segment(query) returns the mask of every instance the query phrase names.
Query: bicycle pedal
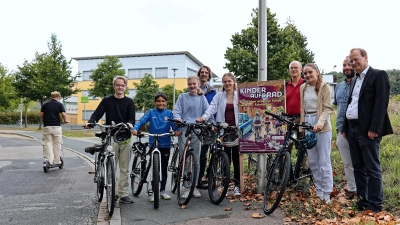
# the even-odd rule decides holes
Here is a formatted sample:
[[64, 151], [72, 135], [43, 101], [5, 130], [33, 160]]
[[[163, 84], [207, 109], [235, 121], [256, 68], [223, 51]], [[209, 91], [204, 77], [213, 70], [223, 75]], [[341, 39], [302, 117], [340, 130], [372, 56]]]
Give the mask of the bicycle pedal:
[[88, 174], [96, 174], [96, 172], [88, 172]]

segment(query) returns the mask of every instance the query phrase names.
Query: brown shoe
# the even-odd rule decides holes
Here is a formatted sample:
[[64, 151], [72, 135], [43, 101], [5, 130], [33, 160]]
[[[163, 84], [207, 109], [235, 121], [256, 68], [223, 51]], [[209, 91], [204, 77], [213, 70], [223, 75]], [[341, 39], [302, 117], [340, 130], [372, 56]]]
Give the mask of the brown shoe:
[[357, 192], [347, 191], [346, 192], [346, 198], [350, 200], [355, 199], [353, 198], [357, 197]]

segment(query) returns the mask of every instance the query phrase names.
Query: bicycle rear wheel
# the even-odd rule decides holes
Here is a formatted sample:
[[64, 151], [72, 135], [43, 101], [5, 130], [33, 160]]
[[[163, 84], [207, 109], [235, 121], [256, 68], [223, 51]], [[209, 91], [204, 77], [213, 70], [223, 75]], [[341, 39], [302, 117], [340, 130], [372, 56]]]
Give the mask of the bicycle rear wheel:
[[289, 152], [285, 151], [278, 155], [276, 160], [275, 160], [268, 177], [267, 183], [265, 187], [264, 196], [264, 213], [268, 215], [272, 213], [278, 206], [281, 199], [285, 191], [288, 181], [290, 170], [291, 165], [290, 156]]
[[[179, 206], [183, 205], [187, 205], [189, 202], [193, 194], [194, 189], [196, 185], [197, 175], [197, 160], [194, 156], [192, 149], [191, 151], [186, 152], [185, 162], [184, 160], [185, 165], [181, 165], [178, 171], [178, 177], [179, 175], [177, 190], [177, 198]], [[182, 169], [184, 169], [183, 178], [182, 175]]]
[[142, 161], [143, 159], [142, 157], [136, 154], [133, 161], [132, 166], [130, 177], [131, 181], [131, 187], [132, 193], [134, 196], [138, 196], [141, 192], [143, 186], [143, 182], [142, 182], [144, 174], [145, 169], [142, 165]]
[[159, 153], [155, 152], [153, 155], [153, 182], [152, 186], [154, 201], [154, 208], [157, 209], [158, 209], [159, 205], [160, 193], [160, 157]]
[[114, 156], [109, 156], [107, 162], [107, 167], [106, 165], [107, 171], [106, 191], [107, 201], [107, 207], [109, 216], [110, 218], [113, 214], [115, 205], [115, 175], [114, 160]]
[[216, 153], [217, 155], [211, 157], [211, 161], [210, 170], [208, 176], [208, 191], [210, 199], [213, 204], [218, 204], [222, 202], [226, 195], [229, 186], [230, 178], [230, 166], [229, 159], [227, 155], [224, 151], [219, 151], [221, 152]]
[[178, 178], [179, 177], [178, 175], [179, 151], [178, 147], [176, 147], [174, 151], [173, 156], [171, 160], [171, 162], [168, 168], [168, 169], [171, 173], [171, 192], [174, 194], [177, 188]]

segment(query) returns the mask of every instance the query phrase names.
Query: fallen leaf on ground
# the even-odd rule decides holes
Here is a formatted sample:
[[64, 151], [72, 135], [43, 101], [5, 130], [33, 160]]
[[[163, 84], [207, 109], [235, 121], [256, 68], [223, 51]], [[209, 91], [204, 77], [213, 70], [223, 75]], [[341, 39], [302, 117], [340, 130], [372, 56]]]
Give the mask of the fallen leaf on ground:
[[254, 218], [260, 219], [264, 217], [264, 216], [259, 213], [253, 213], [252, 212], [251, 217]]
[[225, 208], [224, 211], [231, 211], [233, 209], [231, 208]]
[[186, 205], [182, 205], [181, 208], [182, 209], [186, 209]]

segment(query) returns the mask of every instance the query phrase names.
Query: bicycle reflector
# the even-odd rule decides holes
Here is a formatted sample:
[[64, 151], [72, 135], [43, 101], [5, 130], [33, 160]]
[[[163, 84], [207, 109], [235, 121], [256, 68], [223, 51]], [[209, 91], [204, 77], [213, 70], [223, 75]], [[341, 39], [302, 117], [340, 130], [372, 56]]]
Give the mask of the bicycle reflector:
[[310, 149], [314, 147], [317, 143], [318, 139], [316, 134], [313, 132], [309, 132], [305, 137], [304, 139], [300, 140], [300, 142], [306, 149]]
[[115, 133], [113, 137], [114, 141], [115, 142], [122, 145], [127, 144], [131, 141], [131, 139], [132, 135], [130, 130], [126, 125], [122, 125]]

